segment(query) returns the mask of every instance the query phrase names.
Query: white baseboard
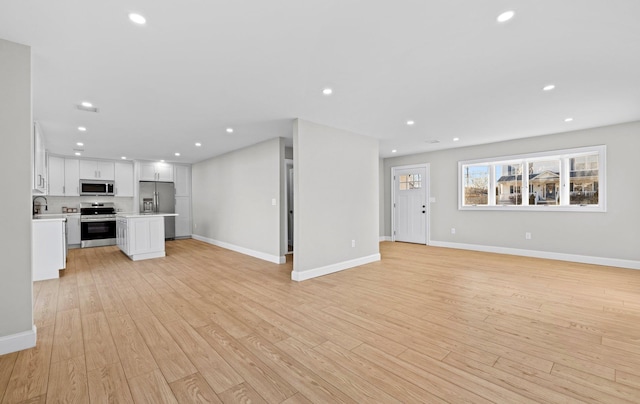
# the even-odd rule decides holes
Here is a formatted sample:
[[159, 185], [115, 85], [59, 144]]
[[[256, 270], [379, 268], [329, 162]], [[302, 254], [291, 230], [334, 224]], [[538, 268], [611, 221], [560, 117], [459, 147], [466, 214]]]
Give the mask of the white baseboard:
[[227, 249], [257, 258], [270, 262], [278, 264], [282, 264], [286, 263], [286, 256], [279, 256], [268, 254], [258, 251], [253, 250], [243, 247], [220, 241], [216, 240], [193, 234], [191, 238], [201, 241]]
[[392, 237], [390, 236], [380, 236], [379, 239], [380, 242], [388, 241], [392, 241]]
[[10, 353], [15, 352], [26, 349], [36, 347], [37, 329], [35, 325], [32, 325], [32, 330], [10, 335], [2, 337], [0, 337], [0, 355], [4, 355]]
[[291, 279], [295, 281], [302, 281], [340, 271], [373, 262], [380, 261], [381, 255], [378, 253], [372, 255], [329, 265], [309, 270], [301, 271], [292, 271], [291, 275]]
[[429, 244], [430, 246], [460, 249], [495, 253], [556, 260], [617, 267], [640, 270], [640, 261], [581, 255], [531, 250], [470, 244], [435, 241], [431, 240]]

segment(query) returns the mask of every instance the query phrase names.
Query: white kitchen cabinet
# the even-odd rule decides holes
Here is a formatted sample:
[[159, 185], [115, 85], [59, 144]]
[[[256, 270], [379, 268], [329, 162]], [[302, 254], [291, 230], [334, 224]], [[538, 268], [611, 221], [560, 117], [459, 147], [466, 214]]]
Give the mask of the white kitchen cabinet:
[[65, 196], [65, 159], [61, 157], [52, 156], [48, 156], [48, 166], [47, 164], [48, 172], [48, 190], [47, 194], [51, 196]]
[[140, 181], [156, 181], [171, 182], [174, 180], [173, 175], [173, 166], [170, 164], [158, 162], [154, 163], [150, 162], [144, 162], [140, 164]]
[[53, 196], [79, 196], [79, 159], [68, 159], [61, 157], [49, 155], [48, 158], [48, 195]]
[[81, 233], [80, 214], [71, 214], [67, 216], [67, 242], [68, 246], [80, 246], [81, 242]]
[[163, 257], [165, 256], [164, 219], [163, 215], [131, 215], [127, 216], [118, 216], [116, 222], [116, 243], [121, 250], [131, 259], [135, 261], [139, 260]]
[[85, 179], [114, 180], [115, 172], [114, 163], [110, 161], [88, 160], [80, 160], [80, 179]]
[[176, 197], [182, 197], [191, 195], [191, 165], [174, 165], [174, 180], [176, 192], [175, 193]]
[[66, 251], [65, 218], [58, 218], [56, 219], [36, 219], [32, 220], [32, 277], [33, 281], [59, 278], [59, 270], [66, 268]]
[[175, 237], [192, 237], [191, 220], [191, 165], [174, 165], [174, 181], [176, 192], [176, 198], [175, 211], [178, 215], [175, 220]]
[[80, 179], [79, 166], [80, 160], [76, 159], [65, 158], [64, 184], [64, 188], [65, 196], [79, 196], [79, 177]]
[[176, 196], [175, 213], [179, 214], [175, 219], [175, 238], [186, 237], [192, 237], [191, 220], [191, 197], [187, 196]]
[[124, 162], [115, 162], [115, 196], [122, 197], [134, 197], [134, 171], [132, 163]]
[[127, 219], [119, 216], [116, 220], [116, 244], [120, 249], [122, 251], [127, 255], [129, 255], [128, 227], [128, 223]]
[[38, 123], [34, 121], [33, 136], [33, 162], [34, 172], [33, 191], [37, 194], [46, 194], [47, 185], [46, 168], [46, 157], [44, 136]]

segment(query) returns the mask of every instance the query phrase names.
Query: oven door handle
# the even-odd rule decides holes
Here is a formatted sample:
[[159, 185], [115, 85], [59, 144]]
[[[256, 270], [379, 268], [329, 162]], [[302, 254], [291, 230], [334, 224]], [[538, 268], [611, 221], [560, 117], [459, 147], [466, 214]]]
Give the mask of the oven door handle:
[[90, 219], [81, 219], [81, 223], [92, 222], [114, 222], [117, 220], [114, 218], [92, 218]]

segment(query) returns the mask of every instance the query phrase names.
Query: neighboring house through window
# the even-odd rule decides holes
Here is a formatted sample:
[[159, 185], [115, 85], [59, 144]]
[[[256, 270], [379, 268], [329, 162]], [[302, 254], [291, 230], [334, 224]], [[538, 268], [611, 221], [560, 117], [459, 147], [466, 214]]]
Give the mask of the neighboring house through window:
[[[507, 208], [518, 209], [590, 211], [605, 211], [604, 180], [606, 146], [595, 146], [582, 148], [478, 160], [459, 161], [459, 209], [503, 209]], [[522, 189], [529, 191], [523, 195]]]

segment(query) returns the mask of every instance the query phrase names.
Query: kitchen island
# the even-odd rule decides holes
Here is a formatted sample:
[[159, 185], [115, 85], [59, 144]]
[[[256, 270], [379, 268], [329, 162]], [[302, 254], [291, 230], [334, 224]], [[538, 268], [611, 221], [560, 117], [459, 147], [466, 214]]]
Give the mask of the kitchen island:
[[50, 214], [42, 215], [34, 215], [32, 222], [32, 280], [35, 281], [59, 278], [59, 270], [65, 269], [66, 265], [67, 242], [66, 241], [66, 217], [63, 215]]
[[179, 216], [174, 213], [118, 213], [116, 216], [116, 244], [132, 261], [164, 257], [165, 255], [165, 239], [164, 218], [168, 216]]

